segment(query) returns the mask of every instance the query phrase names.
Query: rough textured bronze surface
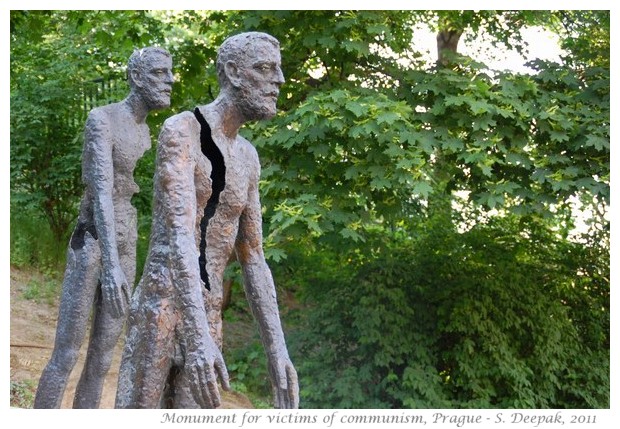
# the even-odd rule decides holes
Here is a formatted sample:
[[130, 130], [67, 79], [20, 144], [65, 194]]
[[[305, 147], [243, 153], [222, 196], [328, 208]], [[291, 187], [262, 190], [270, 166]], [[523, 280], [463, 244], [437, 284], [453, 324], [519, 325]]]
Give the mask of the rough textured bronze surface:
[[169, 107], [172, 82], [172, 59], [168, 52], [160, 48], [144, 48], [133, 53], [129, 60], [128, 71], [130, 94], [123, 101], [94, 109], [90, 112], [85, 126], [82, 173], [85, 190], [81, 203], [78, 221], [69, 244], [54, 349], [49, 362], [41, 375], [34, 403], [34, 408], [59, 408], [68, 379], [77, 359], [92, 311], [92, 326], [86, 361], [74, 398], [73, 408], [98, 408], [105, 376], [110, 367], [114, 347], [121, 333], [136, 270], [137, 213], [130, 199], [139, 189], [132, 176], [138, 160], [151, 145], [149, 129], [144, 120], [151, 110]]
[[[261, 208], [258, 190], [260, 167], [258, 156], [253, 145], [238, 134], [240, 127], [248, 121], [268, 119], [275, 115], [277, 95], [283, 82], [278, 41], [265, 33], [242, 33], [227, 39], [218, 50], [217, 67], [221, 90], [216, 100], [191, 112], [183, 112], [166, 120], [159, 138], [154, 182], [153, 219], [149, 252], [143, 276], [134, 295], [128, 325], [128, 335], [121, 365], [116, 403], [118, 408], [146, 408], [169, 407], [181, 408], [216, 407], [221, 404], [217, 379], [228, 390], [228, 374], [221, 354], [222, 328], [223, 274], [231, 255], [235, 252], [243, 270], [245, 290], [267, 354], [275, 405], [280, 408], [297, 408], [299, 392], [296, 372], [288, 354], [279, 316], [274, 283], [263, 253]], [[203, 148], [212, 144], [220, 155], [210, 156]]]

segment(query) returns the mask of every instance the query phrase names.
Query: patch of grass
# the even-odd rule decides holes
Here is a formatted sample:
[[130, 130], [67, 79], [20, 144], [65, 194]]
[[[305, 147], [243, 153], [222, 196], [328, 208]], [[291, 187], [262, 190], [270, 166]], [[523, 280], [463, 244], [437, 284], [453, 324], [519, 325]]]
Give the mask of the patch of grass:
[[27, 285], [23, 293], [23, 297], [28, 300], [32, 300], [38, 303], [44, 302], [50, 305], [54, 304], [55, 300], [59, 295], [60, 289], [60, 280], [54, 276], [45, 275], [42, 279], [32, 279]]
[[68, 243], [68, 237], [60, 242], [52, 233], [47, 220], [32, 209], [24, 209], [11, 203], [10, 228], [10, 263], [21, 268], [35, 267], [43, 270], [62, 271], [66, 258], [66, 250]]
[[251, 402], [256, 409], [272, 409], [274, 408], [273, 403], [271, 398], [261, 397], [255, 396], [249, 393], [248, 397]]
[[32, 380], [26, 380], [22, 381], [10, 381], [10, 406], [20, 408], [32, 408], [36, 391], [36, 383]]

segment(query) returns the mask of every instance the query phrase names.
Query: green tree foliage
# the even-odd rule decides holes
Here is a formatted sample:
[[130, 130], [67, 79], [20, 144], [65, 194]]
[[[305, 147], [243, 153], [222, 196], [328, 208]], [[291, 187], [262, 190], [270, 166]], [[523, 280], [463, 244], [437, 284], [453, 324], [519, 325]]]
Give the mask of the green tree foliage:
[[[294, 355], [301, 377], [303, 407], [606, 407], [609, 403], [609, 250], [610, 110], [609, 11], [340, 11], [329, 11], [11, 12], [11, 175], [12, 209], [17, 205], [42, 208], [57, 231], [68, 227], [80, 192], [79, 163], [83, 119], [76, 119], [72, 100], [78, 101], [85, 81], [120, 72], [133, 47], [160, 43], [173, 54], [176, 79], [172, 102], [175, 113], [211, 101], [218, 93], [215, 69], [216, 47], [232, 33], [255, 30], [268, 32], [280, 40], [285, 78], [276, 119], [244, 127], [243, 131], [258, 148], [263, 168], [261, 186], [267, 252], [279, 287], [304, 299], [303, 311], [286, 313], [294, 342]], [[492, 45], [528, 52], [520, 30], [535, 24], [555, 31], [566, 54], [561, 63], [533, 61], [531, 75], [495, 70], [459, 54], [458, 43], [469, 43], [482, 32]], [[427, 25], [441, 36], [439, 61], [429, 60], [411, 47], [419, 24]], [[153, 156], [145, 156], [135, 174], [144, 191], [135, 200], [142, 213], [149, 213]], [[575, 205], [590, 211], [587, 234], [574, 237]], [[149, 118], [154, 134], [169, 111]]]
[[[300, 287], [309, 297], [308, 315], [299, 331], [299, 351], [307, 407], [603, 407], [608, 405], [609, 382], [607, 250], [599, 246], [603, 260], [565, 256], [590, 254], [587, 246], [564, 240], [571, 223], [569, 206], [573, 197], [583, 198], [603, 208], [609, 201], [609, 68], [535, 62], [532, 76], [493, 72], [467, 58], [454, 57], [449, 64], [437, 68], [416, 64], [416, 56], [400, 44], [389, 45], [390, 34], [408, 37], [412, 15], [386, 21], [383, 13], [322, 12], [283, 12], [280, 20], [265, 12], [242, 13], [243, 30], [265, 28], [283, 41], [283, 52], [299, 53], [302, 45], [313, 61], [297, 62], [298, 69], [286, 70], [292, 82], [283, 92], [304, 82], [299, 92], [292, 90], [289, 98], [296, 102], [274, 121], [254, 127], [252, 139], [259, 145], [264, 166], [262, 188], [272, 240], [332, 244], [313, 248], [321, 254], [311, 283]], [[452, 205], [455, 191], [466, 191], [476, 215], [466, 220], [475, 227], [458, 234]], [[488, 17], [472, 22], [472, 16], [462, 15], [467, 23], [493, 31], [501, 42], [520, 41], [512, 26], [490, 26]], [[577, 319], [592, 320], [589, 315], [595, 314], [598, 344], [581, 347], [589, 341]], [[553, 14], [512, 16], [513, 22], [550, 22]], [[600, 268], [595, 293], [582, 270], [594, 263]], [[378, 242], [398, 243], [404, 225], [407, 245], [386, 246], [379, 255], [371, 249]], [[487, 225], [479, 221], [489, 209], [500, 210], [508, 219], [495, 218]], [[591, 384], [583, 381], [596, 360], [602, 363]], [[329, 37], [314, 21], [319, 18], [330, 22]], [[406, 61], [398, 62], [376, 52], [389, 52]], [[531, 219], [549, 219], [539, 229]], [[591, 307], [581, 300], [584, 294], [592, 297]], [[347, 24], [352, 13], [360, 27]], [[429, 228], [429, 233], [418, 237], [419, 228]], [[607, 222], [601, 217], [597, 218], [604, 231]]]
[[599, 67], [610, 68], [610, 11], [600, 10], [591, 11], [585, 10], [576, 11], [559, 11], [554, 14], [548, 25], [551, 28], [561, 36], [561, 45], [568, 53], [564, 60], [575, 67]]
[[382, 233], [368, 240], [363, 254], [331, 254], [317, 263], [321, 267], [308, 277], [311, 311], [294, 336], [295, 354], [300, 365], [303, 404], [311, 408], [550, 408], [609, 407], [609, 284], [590, 295], [591, 282], [598, 283], [583, 272], [593, 267], [607, 271], [605, 258], [584, 254], [581, 246], [558, 238], [540, 219], [510, 216], [494, 217], [463, 233], [456, 232], [440, 217], [425, 221], [403, 239], [392, 237], [388, 242]]
[[[121, 100], [129, 90], [124, 82], [124, 66], [133, 49], [161, 40], [161, 27], [145, 12], [118, 13], [110, 11], [11, 11], [11, 202], [18, 211], [40, 211], [47, 220], [57, 240], [63, 241], [77, 213], [76, 203], [82, 192], [81, 165], [82, 132], [88, 108]], [[121, 86], [111, 97], [103, 93], [94, 101], [87, 103], [85, 97], [97, 91], [95, 80], [113, 80]]]
[[[484, 66], [465, 58], [456, 59], [452, 67], [434, 68], [414, 67], [416, 56], [403, 41], [413, 38], [412, 24], [417, 16], [400, 12], [243, 12], [233, 21], [244, 30], [266, 29], [282, 41], [283, 57], [294, 63], [283, 64], [290, 83], [283, 88], [287, 98], [283, 102], [284, 113], [274, 121], [254, 126], [252, 139], [260, 147], [264, 163], [263, 198], [274, 211], [268, 214], [275, 240], [305, 232], [320, 236], [333, 231], [347, 238], [358, 238], [360, 225], [378, 220], [401, 219], [404, 213], [411, 213], [432, 193], [450, 199], [455, 190], [471, 192], [471, 198], [489, 208], [507, 207], [517, 211], [546, 211], [551, 205], [566, 204], [570, 196], [586, 193], [608, 202], [609, 190], [609, 69], [600, 67], [577, 70], [557, 64], [534, 64], [538, 72], [532, 76], [489, 72]], [[459, 14], [459, 26], [468, 21], [475, 30], [485, 25], [504, 42], [516, 37], [517, 32], [486, 15]], [[536, 22], [533, 14], [513, 14], [505, 18], [517, 22]], [[330, 22], [329, 34], [320, 33], [323, 22]], [[409, 62], [399, 63], [385, 51]], [[323, 74], [317, 79], [311, 74], [318, 69]], [[538, 20], [549, 19], [545, 12]]]

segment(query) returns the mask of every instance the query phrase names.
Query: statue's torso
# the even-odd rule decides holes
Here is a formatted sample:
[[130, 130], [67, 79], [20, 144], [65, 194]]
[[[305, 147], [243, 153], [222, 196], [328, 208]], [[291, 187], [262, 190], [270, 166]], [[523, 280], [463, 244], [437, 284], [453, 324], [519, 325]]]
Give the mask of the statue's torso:
[[[112, 186], [109, 197], [111, 201], [104, 200], [105, 204], [111, 204], [113, 208], [114, 219], [118, 229], [117, 235], [122, 237], [127, 235], [122, 230], [124, 226], [135, 229], [137, 225], [127, 220], [135, 218], [136, 210], [131, 203], [131, 199], [140, 189], [136, 183], [133, 175], [138, 161], [151, 146], [149, 129], [147, 123], [136, 123], [135, 119], [125, 108], [121, 102], [94, 109], [91, 113], [87, 125], [85, 145], [96, 145], [105, 158], [105, 162], [111, 163], [111, 171], [106, 172], [111, 175]], [[94, 210], [96, 194], [100, 186], [97, 182], [101, 180], [98, 176], [100, 172], [95, 165], [98, 162], [91, 159], [84, 159], [83, 166], [83, 178], [86, 185], [85, 193], [82, 199], [79, 218], [82, 223], [94, 223]]]
[[[200, 131], [201, 127], [192, 112], [185, 112], [169, 119], [169, 126], [175, 128], [176, 144], [187, 145], [181, 152], [188, 154], [186, 159], [181, 160], [181, 171], [189, 173], [177, 179], [192, 182], [184, 184], [183, 190], [192, 194], [185, 195], [184, 201], [195, 208], [195, 213], [187, 213], [193, 229], [193, 236], [196, 253], [200, 253], [201, 231], [201, 222], [205, 223], [205, 246], [206, 266], [213, 294], [220, 295], [224, 270], [233, 251], [239, 227], [239, 220], [248, 202], [248, 197], [251, 187], [258, 176], [256, 152], [250, 143], [240, 136], [234, 141], [227, 140], [215, 125], [212, 131], [212, 137], [222, 156], [225, 168], [223, 189], [219, 194], [219, 199], [209, 219], [205, 221], [205, 210], [213, 193], [213, 183], [219, 179], [211, 176], [214, 170], [213, 162], [201, 150]], [[169, 224], [163, 211], [165, 199], [169, 197], [161, 185], [169, 171], [158, 169], [155, 176], [154, 217], [151, 240], [151, 246], [158, 246], [154, 253], [171, 252], [169, 240]], [[172, 285], [151, 285], [162, 293], [161, 287], [167, 289], [167, 293], [171, 293]], [[161, 260], [159, 256], [149, 254], [148, 269], [150, 261]]]

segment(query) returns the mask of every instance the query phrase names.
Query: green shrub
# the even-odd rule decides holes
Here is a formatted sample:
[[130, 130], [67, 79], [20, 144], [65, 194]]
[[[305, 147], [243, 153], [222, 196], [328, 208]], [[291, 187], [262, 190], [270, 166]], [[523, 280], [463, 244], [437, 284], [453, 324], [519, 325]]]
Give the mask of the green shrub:
[[29, 300], [33, 300], [37, 302], [44, 302], [50, 305], [54, 303], [60, 292], [62, 280], [52, 275], [45, 275], [42, 280], [34, 279], [28, 283], [23, 293], [23, 297]]
[[271, 408], [272, 396], [271, 386], [267, 371], [266, 357], [261, 342], [256, 338], [244, 347], [226, 351], [225, 358], [233, 390], [246, 394], [256, 408]]
[[[291, 337], [292, 348], [300, 376], [302, 406], [313, 408], [602, 408], [609, 407], [609, 285], [599, 280], [595, 294], [591, 294], [593, 277], [583, 275], [585, 268], [606, 262], [589, 258], [582, 245], [557, 238], [552, 231], [533, 222], [521, 222], [511, 217], [496, 217], [463, 233], [456, 232], [450, 226], [430, 223], [420, 225], [418, 235], [410, 240], [380, 237], [366, 243], [369, 251], [365, 259], [353, 260], [355, 275], [326, 278], [306, 289], [307, 299], [304, 322]], [[334, 255], [335, 260], [342, 261], [342, 255]]]
[[30, 380], [26, 380], [24, 381], [10, 381], [10, 406], [20, 408], [32, 408], [34, 400], [36, 386], [34, 381]]
[[46, 219], [35, 210], [11, 203], [10, 226], [10, 264], [20, 267], [33, 267], [47, 271], [59, 271], [64, 270], [64, 264], [66, 260], [66, 251], [68, 243], [68, 236], [61, 243], [54, 235]]

